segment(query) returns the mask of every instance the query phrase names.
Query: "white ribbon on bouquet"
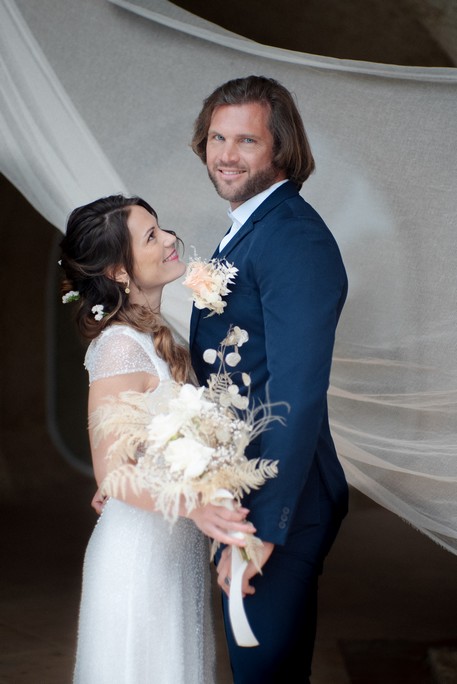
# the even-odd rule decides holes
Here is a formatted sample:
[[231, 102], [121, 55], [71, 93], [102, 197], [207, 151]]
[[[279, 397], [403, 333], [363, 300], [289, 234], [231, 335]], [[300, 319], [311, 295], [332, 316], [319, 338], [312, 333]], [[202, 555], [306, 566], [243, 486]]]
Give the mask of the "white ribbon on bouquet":
[[[231, 561], [231, 574], [230, 589], [228, 601], [229, 615], [231, 625], [234, 637], [238, 646], [245, 647], [252, 647], [260, 645], [249, 624], [244, 607], [242, 588], [243, 574], [249, 562], [243, 557], [241, 549], [236, 546], [232, 546]], [[233, 495], [227, 490], [221, 489], [215, 493], [214, 502], [231, 510], [235, 508]], [[243, 532], [233, 532], [229, 534], [234, 538], [244, 538]]]

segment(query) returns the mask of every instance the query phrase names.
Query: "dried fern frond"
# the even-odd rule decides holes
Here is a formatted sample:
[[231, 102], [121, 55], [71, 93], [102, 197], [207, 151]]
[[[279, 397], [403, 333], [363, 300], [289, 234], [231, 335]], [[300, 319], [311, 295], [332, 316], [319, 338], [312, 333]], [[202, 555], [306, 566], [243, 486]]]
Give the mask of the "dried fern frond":
[[109, 472], [102, 482], [100, 488], [101, 495], [116, 498], [126, 498], [127, 490], [129, 483], [132, 487], [133, 491], [138, 493], [138, 483], [136, 475], [136, 469], [134, 465], [130, 464], [125, 464]]

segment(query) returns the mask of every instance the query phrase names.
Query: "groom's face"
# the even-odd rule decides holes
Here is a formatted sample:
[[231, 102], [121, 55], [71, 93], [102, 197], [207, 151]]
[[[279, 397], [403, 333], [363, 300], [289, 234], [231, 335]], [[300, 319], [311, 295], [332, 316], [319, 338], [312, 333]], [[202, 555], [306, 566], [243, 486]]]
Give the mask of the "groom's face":
[[221, 105], [214, 111], [209, 128], [206, 149], [206, 161], [209, 176], [220, 196], [230, 202], [232, 209], [286, 177], [284, 172], [273, 166], [273, 137], [268, 126], [269, 108], [259, 102], [239, 105]]

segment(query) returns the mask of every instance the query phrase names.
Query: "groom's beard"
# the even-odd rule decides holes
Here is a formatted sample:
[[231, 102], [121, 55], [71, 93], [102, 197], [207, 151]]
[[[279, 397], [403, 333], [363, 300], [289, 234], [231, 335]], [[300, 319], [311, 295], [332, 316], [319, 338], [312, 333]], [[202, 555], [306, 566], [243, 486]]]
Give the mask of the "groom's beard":
[[222, 179], [218, 174], [218, 168], [222, 168], [220, 164], [214, 171], [207, 166], [208, 175], [218, 194], [224, 199], [232, 203], [240, 204], [270, 187], [277, 180], [279, 171], [272, 163], [270, 166], [260, 170], [250, 176], [247, 173], [245, 180], [240, 182], [239, 179], [232, 181]]

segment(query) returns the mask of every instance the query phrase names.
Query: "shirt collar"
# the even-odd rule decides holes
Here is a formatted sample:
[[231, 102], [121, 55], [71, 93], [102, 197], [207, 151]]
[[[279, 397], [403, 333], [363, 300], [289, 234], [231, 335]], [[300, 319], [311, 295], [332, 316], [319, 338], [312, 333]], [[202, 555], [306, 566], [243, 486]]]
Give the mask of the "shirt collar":
[[268, 196], [274, 192], [278, 187], [287, 182], [287, 178], [274, 184], [265, 190], [249, 199], [233, 210], [228, 209], [227, 213], [230, 219], [240, 228]]

